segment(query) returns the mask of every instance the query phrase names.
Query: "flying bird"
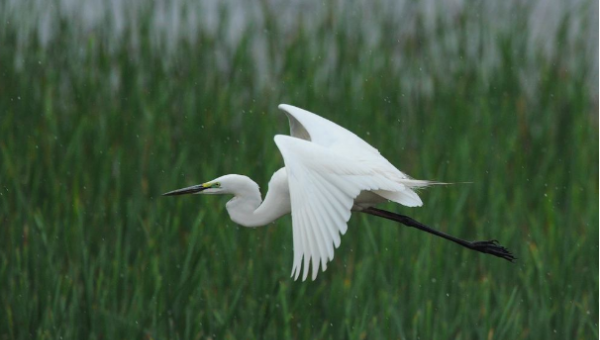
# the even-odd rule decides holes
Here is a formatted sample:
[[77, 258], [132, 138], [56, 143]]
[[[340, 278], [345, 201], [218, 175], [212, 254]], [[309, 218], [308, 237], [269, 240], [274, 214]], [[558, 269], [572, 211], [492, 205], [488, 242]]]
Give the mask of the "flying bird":
[[407, 216], [374, 208], [379, 204], [390, 201], [409, 207], [418, 207], [424, 204], [414, 189], [442, 183], [414, 179], [397, 169], [372, 146], [348, 130], [320, 116], [294, 106], [282, 104], [278, 107], [285, 112], [289, 120], [291, 136], [277, 135], [273, 138], [283, 157], [285, 166], [274, 173], [269, 183], [269, 188], [263, 202], [258, 184], [248, 177], [236, 174], [225, 175], [202, 184], [167, 192], [164, 196], [192, 194], [234, 195], [225, 205], [230, 217], [235, 223], [247, 227], [257, 227], [266, 225], [287, 214], [292, 214], [294, 261], [291, 275], [296, 281], [302, 272], [302, 281], [308, 277], [310, 264], [312, 263], [312, 279], [315, 280], [320, 268], [325, 271], [328, 263], [334, 259], [334, 250], [340, 246], [341, 238], [347, 231], [347, 223], [353, 211], [381, 217], [445, 238], [469, 249], [499, 257], [512, 262], [516, 258], [495, 240], [471, 242], [454, 237], [431, 228]]

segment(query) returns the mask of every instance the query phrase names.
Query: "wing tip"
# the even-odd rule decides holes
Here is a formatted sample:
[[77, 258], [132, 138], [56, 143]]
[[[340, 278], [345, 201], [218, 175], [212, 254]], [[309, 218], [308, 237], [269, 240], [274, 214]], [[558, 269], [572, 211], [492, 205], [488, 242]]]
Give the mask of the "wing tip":
[[287, 104], [286, 104], [283, 103], [278, 105], [278, 109], [282, 110], [283, 111], [289, 112], [294, 109], [298, 109], [297, 107]]
[[288, 135], [278, 134], [274, 136], [274, 141], [275, 143], [282, 152], [283, 155], [283, 152], [282, 147], [285, 148], [293, 148], [297, 146], [298, 145], [308, 145], [306, 144], [300, 144], [303, 143], [311, 143], [302, 139], [296, 138]]
[[284, 135], [280, 134], [276, 134], [274, 137], [274, 140], [277, 146], [280, 146], [282, 142], [285, 143], [285, 141], [289, 136]]

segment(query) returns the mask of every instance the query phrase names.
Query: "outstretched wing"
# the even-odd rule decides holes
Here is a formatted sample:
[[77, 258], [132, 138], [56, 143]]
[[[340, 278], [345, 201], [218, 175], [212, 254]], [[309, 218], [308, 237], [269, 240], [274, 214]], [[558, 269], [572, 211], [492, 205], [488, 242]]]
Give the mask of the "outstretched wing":
[[340, 245], [340, 234], [345, 234], [355, 198], [364, 190], [383, 190], [397, 193], [406, 189], [404, 185], [383, 176], [368, 162], [359, 161], [317, 144], [301, 139], [277, 134], [275, 141], [283, 156], [288, 177], [292, 209], [294, 260], [292, 275], [296, 280], [299, 276], [303, 260], [303, 280], [307, 279], [310, 263], [312, 262], [312, 279], [316, 278], [320, 265], [325, 271], [327, 263], [334, 258], [334, 249]]
[[336, 150], [352, 150], [352, 155], [354, 159], [365, 159], [382, 158], [379, 151], [350, 131], [326, 119], [308, 111], [286, 104], [282, 104], [277, 107], [285, 112], [288, 118], [290, 124], [291, 136], [309, 141], [329, 149]]
[[410, 188], [419, 188], [442, 183], [413, 179], [399, 170], [380, 154], [376, 149], [356, 135], [335, 123], [308, 111], [286, 104], [282, 104], [278, 107], [285, 112], [289, 120], [292, 137], [306, 140], [349, 158], [355, 161], [368, 163], [379, 175], [403, 185], [407, 188], [399, 192], [387, 191], [380, 191], [375, 193], [385, 198], [400, 204], [411, 207], [421, 206], [422, 202], [417, 194]]

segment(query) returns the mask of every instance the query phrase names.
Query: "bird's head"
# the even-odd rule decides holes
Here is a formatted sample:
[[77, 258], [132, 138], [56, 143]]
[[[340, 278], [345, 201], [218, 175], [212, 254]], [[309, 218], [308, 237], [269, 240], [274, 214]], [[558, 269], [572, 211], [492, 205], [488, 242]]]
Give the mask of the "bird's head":
[[233, 174], [222, 176], [202, 184], [192, 186], [171, 191], [163, 194], [163, 196], [172, 196], [190, 194], [234, 194], [234, 195], [247, 187], [249, 183], [253, 183], [257, 187], [255, 183], [245, 176]]

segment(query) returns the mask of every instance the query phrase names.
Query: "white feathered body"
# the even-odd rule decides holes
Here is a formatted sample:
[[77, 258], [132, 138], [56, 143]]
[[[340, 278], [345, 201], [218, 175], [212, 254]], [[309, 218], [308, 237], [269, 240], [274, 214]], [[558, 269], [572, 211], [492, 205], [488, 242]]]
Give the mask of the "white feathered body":
[[285, 167], [275, 172], [270, 181], [268, 192], [263, 202], [256, 184], [247, 177], [236, 175], [241, 183], [235, 185], [246, 189], [235, 191], [235, 196], [226, 206], [233, 221], [241, 225], [252, 227], [260, 226], [291, 212], [293, 225], [294, 257], [292, 276], [298, 279], [303, 262], [303, 281], [308, 275], [309, 267], [312, 262], [314, 280], [321, 266], [323, 271], [334, 256], [334, 251], [341, 243], [340, 235], [345, 234], [352, 209], [358, 211], [390, 200], [409, 207], [422, 206], [422, 201], [413, 189], [426, 186], [431, 182], [412, 179], [391, 164], [377, 150], [353, 133], [334, 123], [307, 111], [288, 105], [279, 105], [280, 109], [286, 112], [290, 122], [291, 136], [277, 135], [275, 141], [283, 156]]

